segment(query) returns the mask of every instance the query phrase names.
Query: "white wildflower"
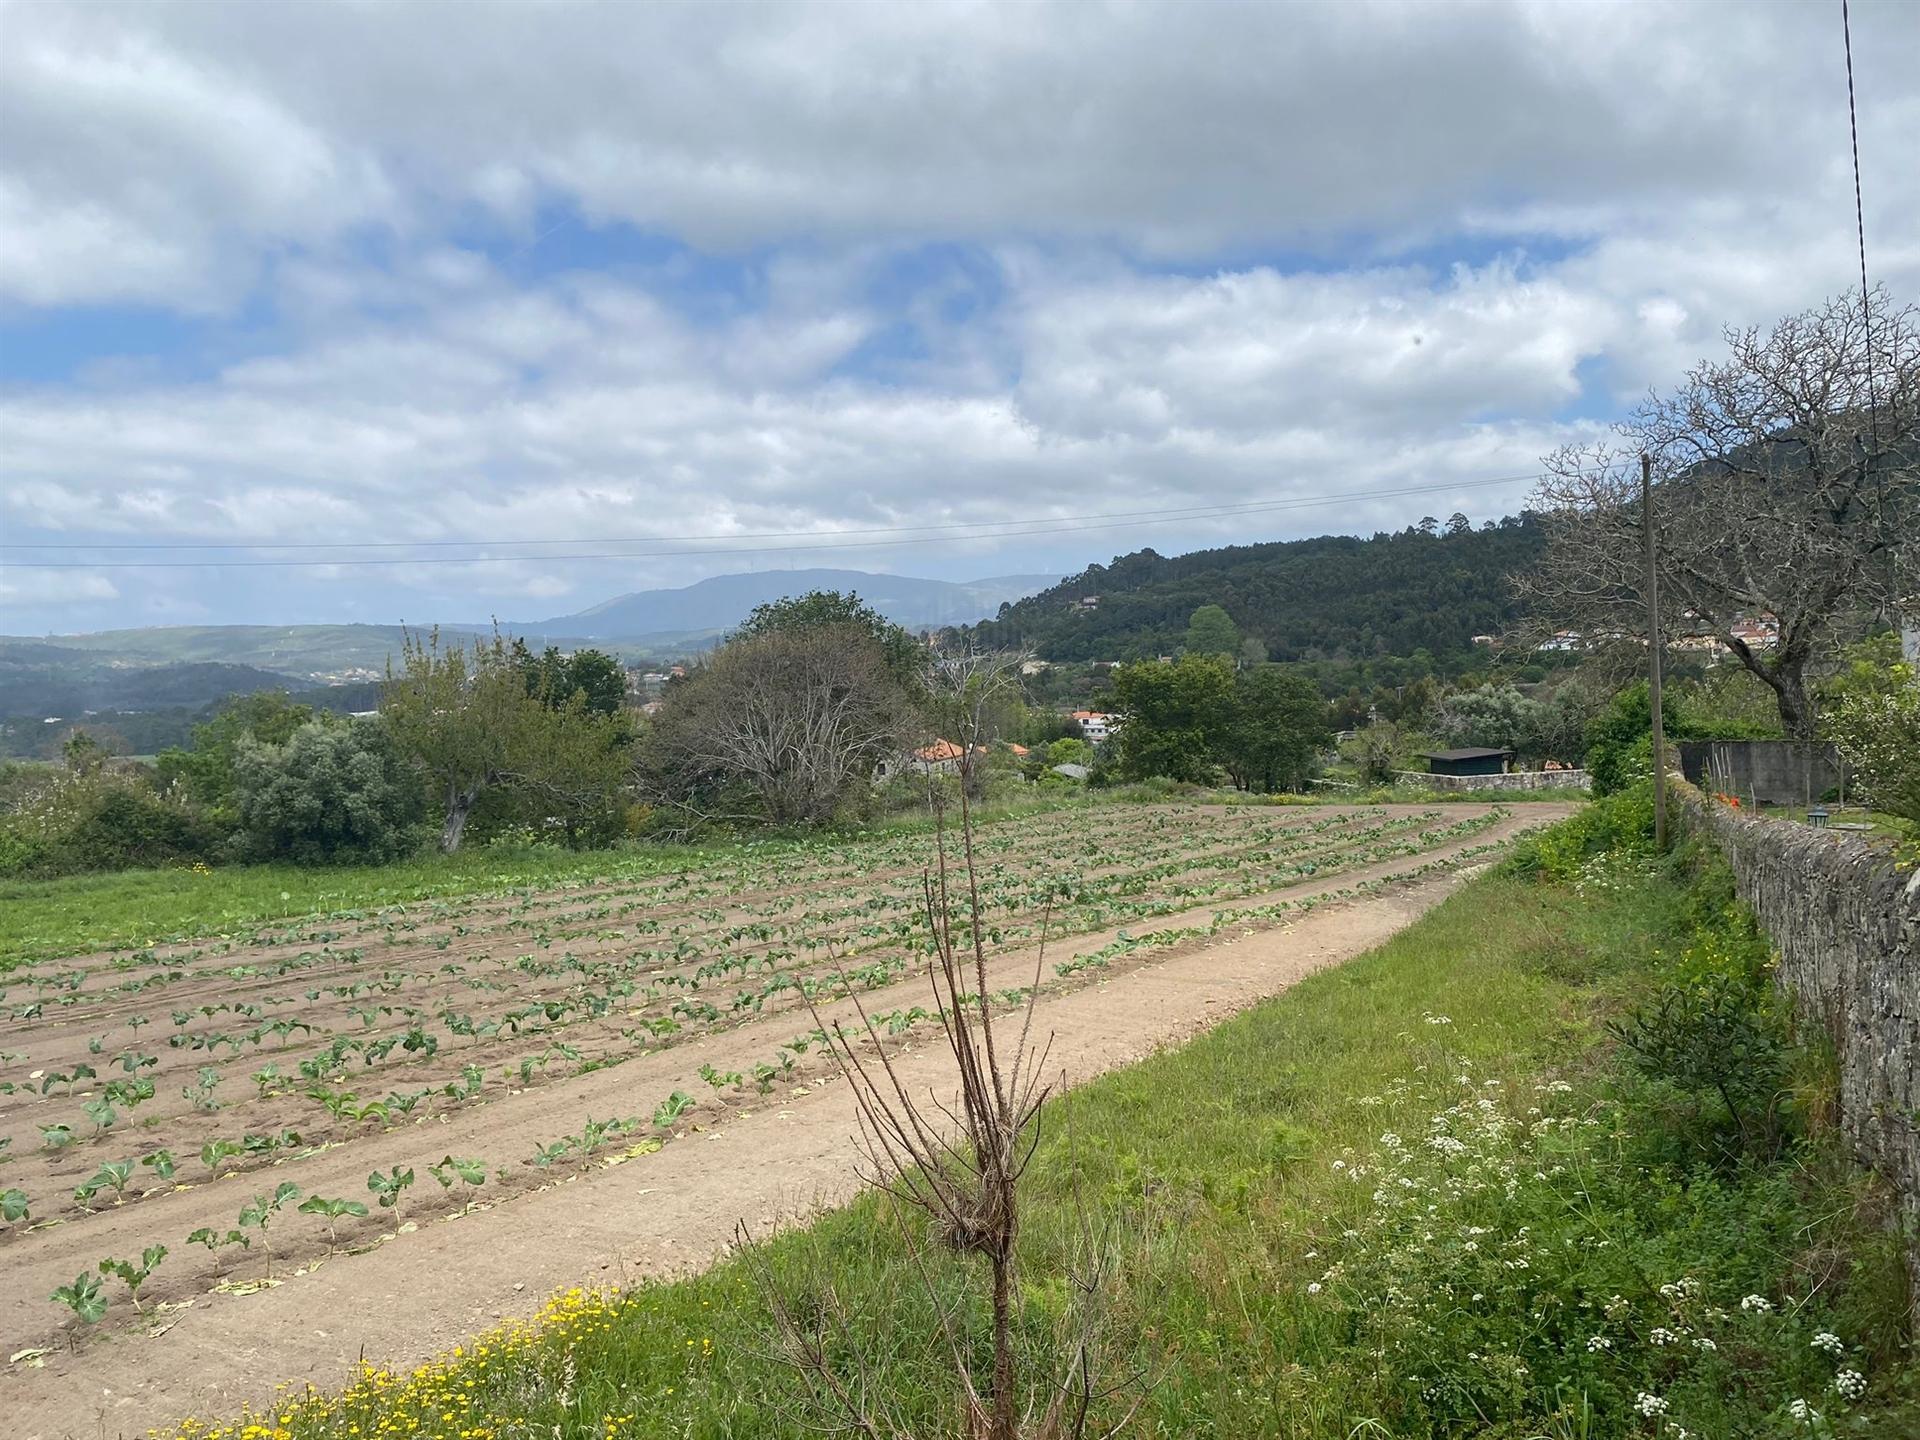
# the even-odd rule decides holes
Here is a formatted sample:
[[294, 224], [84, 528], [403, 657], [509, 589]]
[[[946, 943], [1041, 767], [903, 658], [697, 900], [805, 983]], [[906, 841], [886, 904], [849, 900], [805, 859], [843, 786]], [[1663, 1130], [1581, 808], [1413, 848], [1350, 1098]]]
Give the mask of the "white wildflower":
[[1774, 1308], [1772, 1302], [1762, 1296], [1755, 1294], [1750, 1294], [1742, 1298], [1740, 1305], [1741, 1311], [1761, 1314], [1770, 1313]]
[[1635, 1408], [1640, 1415], [1652, 1418], [1665, 1415], [1670, 1407], [1667, 1399], [1642, 1390], [1636, 1395]]
[[1860, 1372], [1850, 1369], [1843, 1369], [1836, 1374], [1833, 1384], [1836, 1391], [1847, 1401], [1857, 1401], [1865, 1396], [1868, 1386], [1865, 1378]]
[[1836, 1357], [1843, 1355], [1845, 1351], [1845, 1345], [1836, 1333], [1829, 1331], [1822, 1331], [1815, 1334], [1811, 1342], [1812, 1348]]
[[1586, 1344], [1587, 1352], [1596, 1354], [1612, 1351], [1613, 1345], [1611, 1339], [1603, 1335], [1590, 1336]]

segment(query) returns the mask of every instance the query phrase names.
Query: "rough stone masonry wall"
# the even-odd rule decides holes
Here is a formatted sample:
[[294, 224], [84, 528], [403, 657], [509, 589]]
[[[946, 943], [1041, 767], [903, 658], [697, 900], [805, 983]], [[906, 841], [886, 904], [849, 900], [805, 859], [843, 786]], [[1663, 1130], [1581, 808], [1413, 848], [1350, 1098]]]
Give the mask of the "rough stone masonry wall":
[[1886, 1179], [1898, 1195], [1906, 1218], [1910, 1276], [1920, 1303], [1920, 871], [1909, 877], [1864, 838], [1738, 813], [1675, 777], [1674, 786], [1686, 827], [1712, 837], [1729, 859], [1740, 898], [1750, 907], [1780, 953], [1778, 977], [1804, 1023], [1819, 1024], [1833, 1040], [1840, 1066], [1840, 1124], [1862, 1162]]
[[1396, 772], [1407, 785], [1447, 791], [1524, 791], [1562, 789], [1587, 790], [1591, 784], [1586, 770], [1518, 771], [1508, 773], [1472, 776], [1455, 776], [1408, 771]]

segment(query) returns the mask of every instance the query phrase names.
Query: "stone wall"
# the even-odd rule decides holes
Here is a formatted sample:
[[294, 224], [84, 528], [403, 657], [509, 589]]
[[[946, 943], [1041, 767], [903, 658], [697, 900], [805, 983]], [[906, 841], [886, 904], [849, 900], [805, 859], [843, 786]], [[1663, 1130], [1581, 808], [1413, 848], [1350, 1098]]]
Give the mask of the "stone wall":
[[1910, 1274], [1920, 1303], [1920, 870], [1910, 877], [1864, 838], [1741, 814], [1675, 778], [1675, 809], [1684, 826], [1715, 841], [1730, 861], [1740, 899], [1752, 910], [1780, 953], [1779, 982], [1789, 993], [1803, 1024], [1819, 1025], [1831, 1039], [1840, 1061], [1840, 1125], [1861, 1161], [1886, 1179], [1900, 1198], [1907, 1225]]
[[1556, 789], [1586, 790], [1591, 785], [1586, 771], [1568, 769], [1556, 771], [1520, 771], [1503, 774], [1468, 776], [1441, 775], [1424, 772], [1396, 772], [1400, 782], [1412, 787], [1446, 791], [1521, 791]]

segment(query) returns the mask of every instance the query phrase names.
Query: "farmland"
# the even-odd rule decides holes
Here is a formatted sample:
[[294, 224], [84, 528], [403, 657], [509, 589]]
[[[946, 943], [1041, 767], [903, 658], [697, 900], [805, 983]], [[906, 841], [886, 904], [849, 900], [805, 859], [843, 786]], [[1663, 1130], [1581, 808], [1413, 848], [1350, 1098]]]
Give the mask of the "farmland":
[[[904, 835], [848, 845], [742, 847], [671, 873], [309, 916], [226, 939], [40, 961], [5, 976], [0, 1181], [21, 1213], [0, 1240], [10, 1277], [0, 1321], [8, 1353], [44, 1351], [15, 1366], [6, 1383], [32, 1395], [47, 1383], [168, 1351], [212, 1314], [326, 1278], [389, 1291], [429, 1231], [494, 1211], [526, 1218], [513, 1229], [537, 1247], [542, 1214], [575, 1184], [651, 1186], [659, 1150], [718, 1135], [730, 1119], [802, 1104], [827, 1075], [806, 996], [828, 997], [843, 973], [886, 1032], [911, 1045], [934, 1023], [917, 973], [926, 836]], [[1050, 1000], [1159, 957], [1365, 895], [1496, 849], [1518, 822], [1494, 807], [1285, 807], [1135, 805], [1009, 821], [981, 829], [976, 842], [992, 965], [987, 1004], [1014, 1004], [1039, 978]], [[255, 1352], [276, 1374], [292, 1366], [266, 1334]], [[127, 1269], [100, 1276], [100, 1260], [126, 1260]], [[837, 1152], [838, 1130], [812, 1145]]]

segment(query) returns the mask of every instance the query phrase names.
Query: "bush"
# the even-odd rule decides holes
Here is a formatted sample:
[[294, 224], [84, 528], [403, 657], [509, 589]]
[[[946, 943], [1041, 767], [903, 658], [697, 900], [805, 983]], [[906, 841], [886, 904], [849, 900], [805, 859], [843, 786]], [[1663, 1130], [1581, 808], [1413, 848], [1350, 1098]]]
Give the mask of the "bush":
[[0, 817], [0, 876], [44, 877], [93, 871], [159, 866], [209, 858], [217, 850], [217, 837], [175, 789], [157, 790], [147, 770], [122, 763], [102, 763], [76, 770], [44, 769], [9, 785], [6, 814]]
[[247, 852], [256, 859], [285, 859], [300, 863], [382, 862], [408, 850], [421, 810], [419, 789], [382, 726], [372, 722], [331, 723], [315, 720], [298, 727], [284, 745], [266, 744], [247, 736], [237, 744], [234, 756], [234, 802]]
[[1827, 729], [1856, 774], [1859, 792], [1878, 809], [1920, 827], [1920, 678], [1909, 671], [1904, 683], [1881, 693], [1849, 693], [1827, 722]]
[[[1589, 722], [1586, 732], [1587, 750], [1585, 767], [1589, 772], [1593, 794], [1604, 797], [1651, 775], [1651, 707], [1648, 685], [1642, 681], [1619, 692], [1606, 709]], [[1669, 742], [1695, 736], [1694, 726], [1677, 713], [1671, 700], [1663, 696], [1664, 733]]]
[[1506, 865], [1512, 870], [1564, 882], [1577, 882], [1595, 878], [1598, 871], [1615, 872], [1652, 861], [1653, 853], [1653, 795], [1650, 775], [1622, 790], [1601, 797], [1561, 823], [1521, 842]]

